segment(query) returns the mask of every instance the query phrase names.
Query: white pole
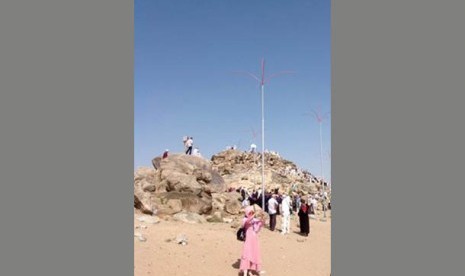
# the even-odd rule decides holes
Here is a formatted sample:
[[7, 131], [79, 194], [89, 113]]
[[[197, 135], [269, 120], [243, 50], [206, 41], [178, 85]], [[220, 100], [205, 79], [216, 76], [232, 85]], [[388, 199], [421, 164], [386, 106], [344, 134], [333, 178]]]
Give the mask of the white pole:
[[[264, 90], [264, 84], [266, 83], [265, 76], [265, 61], [266, 60], [262, 59], [262, 68], [261, 81], [258, 77], [251, 73], [246, 72], [242, 72], [240, 73], [245, 73], [256, 80], [256, 81], [260, 82], [261, 89], [261, 93], [262, 119], [262, 195], [262, 207], [264, 210], [265, 206], [265, 178], [264, 174], [265, 174], [264, 170], [265, 164], [264, 156], [265, 152], [264, 139]], [[289, 71], [282, 71], [278, 73], [271, 75], [270, 78], [274, 77], [280, 74], [292, 73]]]
[[[319, 123], [320, 129], [320, 157], [321, 173], [322, 179], [324, 179], [323, 165], [322, 150], [323, 152], [322, 145], [322, 124], [321, 122]], [[324, 188], [324, 185], [323, 186]]]
[[261, 141], [262, 147], [262, 191], [261, 196], [262, 194], [262, 208], [264, 211], [265, 207], [265, 190], [264, 185], [265, 181], [264, 170], [265, 165], [264, 158], [264, 153], [265, 155], [264, 148], [264, 136], [265, 138], [264, 131], [264, 84], [262, 84], [261, 87], [261, 95], [262, 115], [262, 143]]

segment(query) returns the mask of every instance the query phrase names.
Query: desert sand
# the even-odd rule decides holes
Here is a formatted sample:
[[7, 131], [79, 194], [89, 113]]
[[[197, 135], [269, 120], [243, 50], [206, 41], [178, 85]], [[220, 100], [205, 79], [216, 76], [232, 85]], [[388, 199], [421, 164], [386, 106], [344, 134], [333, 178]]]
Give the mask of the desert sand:
[[[157, 275], [164, 275], [174, 276], [178, 275], [233, 276], [239, 275], [239, 260], [243, 243], [236, 239], [236, 228], [231, 228], [231, 224], [225, 223], [214, 223], [192, 224], [182, 222], [161, 220], [158, 224], [152, 224], [141, 222], [136, 219], [140, 214], [135, 214], [134, 224], [135, 232], [140, 233], [145, 237], [147, 241], [141, 241], [134, 236], [134, 276]], [[330, 216], [325, 222], [313, 219], [310, 220], [310, 236], [304, 237], [299, 235], [298, 220], [297, 216], [293, 215], [291, 221], [291, 233], [284, 236], [280, 234], [280, 215], [277, 219], [277, 231], [271, 232], [266, 226], [260, 233], [260, 243], [263, 263], [262, 268], [268, 276], [285, 275], [329, 276], [331, 271], [331, 220]], [[177, 244], [176, 237], [183, 233], [187, 238], [187, 245]]]

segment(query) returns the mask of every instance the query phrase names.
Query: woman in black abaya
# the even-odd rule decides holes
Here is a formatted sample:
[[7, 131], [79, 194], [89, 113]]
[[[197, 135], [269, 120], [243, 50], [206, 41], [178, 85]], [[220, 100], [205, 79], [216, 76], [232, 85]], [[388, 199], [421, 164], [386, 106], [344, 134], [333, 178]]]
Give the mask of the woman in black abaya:
[[298, 212], [300, 228], [300, 233], [305, 236], [309, 236], [308, 235], [310, 231], [309, 218], [309, 206], [304, 199], [302, 199], [300, 208]]

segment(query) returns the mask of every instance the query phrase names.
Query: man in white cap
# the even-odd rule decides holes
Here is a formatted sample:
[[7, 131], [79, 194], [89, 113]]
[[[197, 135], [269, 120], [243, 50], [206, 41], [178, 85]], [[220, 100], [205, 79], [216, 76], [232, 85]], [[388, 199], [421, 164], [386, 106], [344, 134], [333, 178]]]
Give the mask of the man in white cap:
[[163, 154], [162, 159], [164, 159], [168, 157], [168, 154], [169, 150], [167, 149], [165, 149], [165, 152]]
[[281, 204], [282, 224], [282, 229], [281, 233], [282, 235], [287, 234], [290, 232], [290, 213], [291, 203], [290, 198], [287, 193], [283, 193], [283, 198]]

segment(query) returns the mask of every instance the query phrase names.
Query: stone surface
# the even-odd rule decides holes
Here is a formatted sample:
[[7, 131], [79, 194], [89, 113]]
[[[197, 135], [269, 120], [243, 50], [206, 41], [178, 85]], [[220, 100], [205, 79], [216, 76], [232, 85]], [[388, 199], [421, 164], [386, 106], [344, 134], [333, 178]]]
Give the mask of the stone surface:
[[242, 206], [240, 201], [241, 197], [239, 193], [235, 192], [231, 192], [229, 193], [224, 193], [225, 198], [226, 198], [225, 202], [225, 206], [224, 209], [228, 214], [237, 215], [241, 212]]
[[183, 245], [187, 245], [188, 241], [187, 236], [184, 234], [179, 234], [178, 236], [177, 234], [176, 240], [175, 238], [176, 243]]
[[205, 223], [207, 222], [205, 218], [204, 217], [200, 215], [195, 213], [182, 212], [175, 214], [173, 217], [173, 219], [177, 221], [181, 221], [187, 223], [195, 224], [196, 223]]
[[216, 211], [216, 213], [215, 211], [209, 220], [206, 221], [211, 222], [223, 222], [223, 216], [222, 212], [218, 211]]
[[141, 233], [137, 232], [134, 233], [134, 237], [136, 237], [139, 241], [144, 242], [147, 240]]
[[143, 222], [150, 224], [156, 224], [160, 222], [160, 219], [156, 216], [151, 216], [143, 215], [145, 216], [141, 216], [137, 218], [138, 221]]

